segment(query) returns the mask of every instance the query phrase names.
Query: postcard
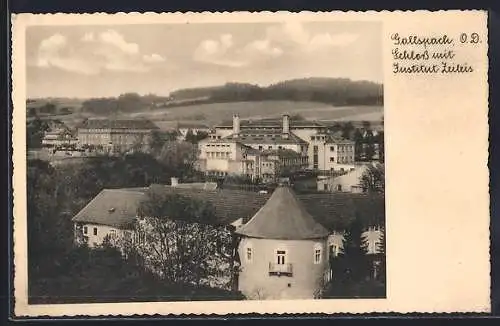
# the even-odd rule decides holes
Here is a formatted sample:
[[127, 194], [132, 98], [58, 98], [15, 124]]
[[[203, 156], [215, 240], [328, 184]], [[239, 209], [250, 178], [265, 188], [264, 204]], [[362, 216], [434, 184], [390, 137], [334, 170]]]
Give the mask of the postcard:
[[488, 46], [487, 13], [483, 11], [347, 12], [120, 13], [114, 14], [18, 14], [12, 16], [14, 293], [16, 317], [105, 316], [302, 313], [441, 313], [490, 311], [488, 124]]

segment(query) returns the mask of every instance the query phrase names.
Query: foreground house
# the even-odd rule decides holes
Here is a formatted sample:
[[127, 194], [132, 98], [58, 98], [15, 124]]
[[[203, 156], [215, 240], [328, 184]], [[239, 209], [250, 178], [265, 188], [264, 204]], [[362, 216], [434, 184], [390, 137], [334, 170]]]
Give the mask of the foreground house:
[[[343, 193], [333, 194], [329, 193], [297, 195], [286, 185], [279, 186], [272, 195], [262, 194], [253, 192], [225, 190], [199, 184], [195, 187], [184, 187], [173, 181], [173, 186], [155, 185], [161, 191], [211, 203], [215, 209], [217, 224], [226, 225], [237, 241], [235, 263], [238, 267], [233, 287], [237, 288], [249, 298], [258, 299], [289, 298], [313, 298], [318, 296], [323, 286], [331, 277], [329, 262], [331, 255], [337, 255], [342, 249], [343, 231], [355, 217], [360, 219], [365, 229], [364, 236], [367, 240], [370, 255], [377, 253], [377, 244], [381, 235], [380, 227], [384, 225], [385, 214], [384, 197], [379, 195]], [[133, 239], [137, 236], [134, 232], [134, 225], [138, 217], [138, 207], [146, 197], [147, 188], [133, 188], [129, 189], [106, 189], [102, 191], [73, 218], [76, 239], [82, 237], [89, 246], [98, 246], [106, 238], [115, 239], [124, 238]]]

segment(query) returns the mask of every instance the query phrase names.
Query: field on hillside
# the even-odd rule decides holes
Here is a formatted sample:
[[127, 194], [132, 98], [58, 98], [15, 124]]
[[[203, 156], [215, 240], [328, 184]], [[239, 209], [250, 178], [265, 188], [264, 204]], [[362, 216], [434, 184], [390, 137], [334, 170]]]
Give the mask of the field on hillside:
[[[233, 114], [238, 113], [242, 119], [251, 119], [274, 118], [279, 117], [285, 113], [293, 115], [298, 114], [309, 120], [321, 120], [326, 121], [339, 120], [344, 121], [348, 120], [357, 121], [367, 120], [372, 121], [379, 121], [383, 115], [383, 106], [349, 106], [337, 107], [323, 103], [311, 102], [277, 101], [261, 101], [259, 102], [235, 102], [192, 105], [179, 107], [165, 108], [113, 115], [114, 118], [146, 118], [152, 120], [161, 129], [166, 130], [171, 129], [176, 127], [177, 122], [194, 123], [212, 125], [217, 124], [223, 121], [231, 120]], [[57, 115], [45, 116], [42, 118], [51, 119], [59, 119], [70, 127], [73, 127], [85, 118], [96, 116], [91, 113], [83, 113], [79, 111], [65, 115]]]
[[127, 115], [132, 118], [147, 118], [153, 120], [161, 129], [168, 129], [173, 125], [171, 121], [176, 121], [205, 123], [211, 125], [219, 123], [225, 120], [230, 120], [233, 114], [238, 113], [241, 119], [257, 119], [278, 117], [285, 113], [293, 114], [298, 114], [307, 119], [314, 120], [380, 120], [383, 115], [383, 107], [379, 106], [366, 106], [336, 107], [322, 103], [310, 102], [274, 101], [264, 101], [260, 102], [242, 102], [220, 103], [196, 105], [154, 110], [155, 111], [131, 113]]

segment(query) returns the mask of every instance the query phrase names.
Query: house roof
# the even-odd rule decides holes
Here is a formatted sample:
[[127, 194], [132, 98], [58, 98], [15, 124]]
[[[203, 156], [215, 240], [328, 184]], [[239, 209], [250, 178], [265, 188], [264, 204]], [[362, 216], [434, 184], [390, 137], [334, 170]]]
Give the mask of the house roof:
[[[298, 194], [296, 197], [313, 219], [329, 230], [344, 230], [357, 215], [365, 226], [383, 225], [385, 220], [385, 207], [384, 196], [375, 194], [333, 193], [315, 193], [313, 194]], [[241, 218], [247, 220], [258, 212], [266, 203], [270, 196], [269, 194], [260, 194], [256, 192], [238, 190], [220, 189], [213, 190], [179, 186], [175, 187], [159, 185], [151, 185], [166, 192], [209, 202], [214, 206], [218, 223], [223, 224], [229, 224]], [[120, 227], [126, 227], [134, 223], [140, 202], [145, 199], [148, 188], [127, 188], [123, 189], [104, 189], [93, 199], [73, 218], [74, 222], [92, 223]]]
[[262, 151], [262, 154], [265, 155], [275, 155], [281, 157], [293, 158], [302, 156], [301, 154], [293, 150], [289, 149], [278, 149], [274, 150], [266, 150]]
[[297, 198], [291, 188], [287, 186], [279, 186], [273, 193], [269, 199], [249, 221], [236, 230], [237, 234], [258, 238], [295, 240], [323, 238], [329, 235], [328, 230], [314, 219]]
[[241, 131], [238, 135], [232, 134], [223, 138], [223, 140], [237, 140], [243, 143], [248, 144], [302, 144], [304, 145], [308, 143], [302, 139], [294, 134], [293, 133], [283, 134], [281, 130], [271, 130], [251, 129], [247, 129]]
[[[240, 129], [243, 128], [271, 128], [282, 129], [282, 118], [272, 118], [270, 119], [246, 120], [240, 120]], [[290, 119], [290, 128], [301, 127], [326, 127], [325, 125], [317, 121], [311, 120], [298, 120]], [[231, 128], [233, 123], [232, 120], [227, 120], [216, 126], [216, 128]]]
[[153, 130], [158, 128], [152, 121], [145, 119], [87, 119], [82, 122], [77, 128], [90, 129], [140, 129]]
[[133, 224], [137, 214], [137, 210], [141, 201], [144, 199], [144, 191], [131, 189], [104, 189], [95, 197], [79, 212], [72, 219], [73, 222], [82, 222], [94, 224], [107, 225], [117, 227], [127, 227]]

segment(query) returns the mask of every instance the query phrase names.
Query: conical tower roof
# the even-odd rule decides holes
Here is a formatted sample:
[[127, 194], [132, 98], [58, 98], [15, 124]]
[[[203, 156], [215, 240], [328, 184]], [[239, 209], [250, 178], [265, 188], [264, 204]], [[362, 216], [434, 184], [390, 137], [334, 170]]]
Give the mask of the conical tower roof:
[[307, 212], [290, 187], [286, 186], [279, 186], [265, 204], [248, 222], [237, 229], [235, 233], [250, 237], [272, 239], [297, 240], [314, 239], [327, 237], [329, 233], [327, 229], [320, 224]]

